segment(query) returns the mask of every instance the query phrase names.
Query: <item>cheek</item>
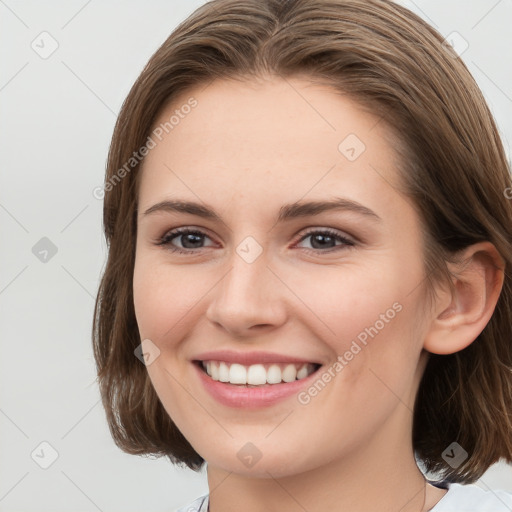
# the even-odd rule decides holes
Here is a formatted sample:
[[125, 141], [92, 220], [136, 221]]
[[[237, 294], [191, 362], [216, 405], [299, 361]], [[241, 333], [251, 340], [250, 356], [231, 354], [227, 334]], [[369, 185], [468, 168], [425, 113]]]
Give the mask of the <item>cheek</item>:
[[156, 332], [151, 326], [157, 327], [162, 318], [159, 309], [162, 302], [159, 297], [160, 291], [158, 285], [159, 280], [156, 272], [150, 272], [150, 267], [144, 258], [137, 255], [134, 269], [133, 284], [133, 293], [135, 314], [140, 333], [141, 339], [147, 338], [154, 339]]
[[158, 357], [146, 368], [151, 382], [166, 411], [179, 428], [186, 426], [186, 420], [190, 406], [189, 397], [179, 384], [187, 381], [186, 368], [176, 364], [176, 360], [182, 357], [173, 340], [179, 340], [183, 333], [183, 327], [189, 320], [189, 313], [197, 299], [193, 286], [186, 284], [183, 271], [177, 270], [156, 261], [153, 255], [141, 252], [137, 257], [134, 269], [133, 288], [135, 314], [141, 340], [150, 339], [160, 350]]
[[333, 379], [339, 386], [357, 391], [359, 398], [368, 397], [381, 389], [385, 392], [381, 379], [393, 389], [404, 390], [413, 377], [421, 348], [421, 333], [418, 325], [419, 305], [419, 286], [415, 293], [410, 293], [421, 280], [421, 263], [416, 265], [397, 262], [398, 258], [389, 258], [386, 265], [371, 265], [363, 269], [355, 267], [335, 268], [326, 274], [325, 268], [317, 273], [303, 273], [300, 279], [296, 277], [293, 289], [301, 291], [301, 296], [308, 308], [305, 318], [311, 318], [311, 326], [316, 325], [316, 336], [330, 346], [334, 364], [338, 362], [331, 372], [342, 377]]
[[141, 336], [163, 342], [168, 336], [169, 331], [174, 328], [179, 329], [180, 322], [187, 322], [189, 314], [207, 292], [208, 288], [204, 279], [196, 279], [180, 266], [173, 269], [150, 256], [141, 256], [136, 261], [134, 270], [133, 287], [135, 313]]
[[379, 334], [387, 330], [399, 315], [403, 298], [400, 282], [400, 277], [395, 275], [392, 267], [383, 268], [382, 264], [374, 267], [368, 266], [359, 268], [355, 265], [315, 269], [290, 276], [291, 287], [304, 305], [305, 318], [309, 318], [321, 327], [321, 337], [340, 353], [348, 348], [351, 340], [358, 339], [363, 343], [372, 340], [376, 334], [374, 325]]

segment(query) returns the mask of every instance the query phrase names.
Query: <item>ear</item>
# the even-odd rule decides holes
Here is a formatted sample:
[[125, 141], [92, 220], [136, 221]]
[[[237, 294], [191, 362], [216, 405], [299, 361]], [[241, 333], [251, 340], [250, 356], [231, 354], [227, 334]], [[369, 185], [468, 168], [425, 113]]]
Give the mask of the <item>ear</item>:
[[424, 346], [425, 350], [437, 354], [450, 354], [462, 350], [471, 344], [483, 330], [489, 321], [494, 311], [503, 285], [505, 262], [493, 244], [489, 242], [480, 242], [469, 247], [460, 252], [460, 264], [449, 264], [449, 269], [456, 275], [452, 278], [455, 289], [454, 295], [446, 286], [436, 288], [436, 297], [432, 312], [432, 319], [425, 335]]

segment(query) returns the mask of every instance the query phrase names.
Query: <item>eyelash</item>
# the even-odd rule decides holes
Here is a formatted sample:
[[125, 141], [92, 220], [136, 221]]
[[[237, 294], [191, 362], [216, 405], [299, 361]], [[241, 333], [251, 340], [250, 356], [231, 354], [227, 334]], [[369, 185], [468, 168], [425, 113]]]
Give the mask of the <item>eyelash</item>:
[[[156, 242], [156, 246], [162, 246], [174, 253], [185, 254], [190, 254], [204, 248], [192, 249], [182, 249], [171, 244], [172, 240], [180, 235], [184, 235], [191, 234], [208, 237], [208, 235], [199, 230], [187, 228], [179, 228], [167, 233]], [[319, 254], [320, 253], [329, 253], [340, 250], [344, 248], [356, 246], [355, 242], [341, 235], [337, 232], [328, 228], [323, 229], [313, 229], [306, 232], [296, 243], [300, 243], [307, 238], [312, 235], [318, 234], [327, 235], [342, 242], [342, 245], [327, 250], [315, 249], [304, 249], [309, 253]]]

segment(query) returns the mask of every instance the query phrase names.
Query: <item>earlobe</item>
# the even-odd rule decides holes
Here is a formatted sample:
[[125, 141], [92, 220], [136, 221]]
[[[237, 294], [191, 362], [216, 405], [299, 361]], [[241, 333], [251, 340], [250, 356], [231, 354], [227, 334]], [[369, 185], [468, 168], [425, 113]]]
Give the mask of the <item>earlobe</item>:
[[503, 285], [505, 262], [493, 244], [489, 242], [480, 242], [461, 251], [459, 264], [448, 264], [453, 274], [454, 294], [448, 288], [438, 289], [430, 324], [424, 340], [424, 349], [432, 353], [439, 354], [451, 354], [464, 349], [476, 339], [488, 323], [495, 309]]

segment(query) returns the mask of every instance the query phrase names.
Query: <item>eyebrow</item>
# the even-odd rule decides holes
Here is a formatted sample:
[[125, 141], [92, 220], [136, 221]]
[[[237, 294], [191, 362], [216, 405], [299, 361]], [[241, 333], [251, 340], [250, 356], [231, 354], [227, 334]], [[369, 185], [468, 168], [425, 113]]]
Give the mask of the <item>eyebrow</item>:
[[[375, 221], [383, 221], [374, 211], [355, 201], [344, 198], [336, 197], [329, 200], [302, 202], [300, 201], [285, 205], [280, 208], [277, 222], [281, 222], [297, 218], [316, 215], [328, 211], [350, 211], [364, 216]], [[142, 215], [147, 216], [156, 212], [177, 212], [186, 213], [207, 219], [223, 222], [221, 218], [213, 209], [195, 202], [184, 200], [166, 200], [157, 203], [147, 209]]]

